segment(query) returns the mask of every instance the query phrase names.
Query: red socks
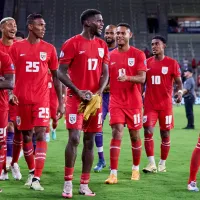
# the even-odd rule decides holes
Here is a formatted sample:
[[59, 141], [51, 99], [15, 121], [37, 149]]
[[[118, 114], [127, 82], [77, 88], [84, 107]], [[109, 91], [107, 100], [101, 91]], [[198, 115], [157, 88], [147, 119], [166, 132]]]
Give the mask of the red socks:
[[120, 152], [120, 150], [121, 140], [112, 139], [110, 145], [110, 166], [111, 170], [117, 170], [118, 168], [118, 163]]
[[19, 157], [20, 153], [22, 147], [23, 139], [21, 131], [17, 130], [15, 130], [13, 142], [13, 156], [11, 164], [13, 167], [13, 164], [18, 162]]
[[164, 137], [162, 138], [161, 149], [161, 158], [162, 160], [166, 160], [168, 156], [170, 148], [170, 136], [166, 137]]
[[82, 173], [80, 181], [80, 184], [88, 184], [90, 179], [90, 173]]
[[71, 168], [65, 167], [65, 173], [64, 180], [67, 181], [72, 181], [73, 179], [74, 168]]
[[2, 168], [3, 170], [4, 164], [5, 157], [4, 148], [2, 144], [0, 151], [0, 175], [2, 172]]
[[154, 156], [154, 145], [153, 134], [152, 133], [150, 134], [144, 134], [144, 138], [145, 136], [144, 140], [144, 144], [147, 157], [152, 156]]
[[33, 170], [35, 169], [35, 165], [33, 151], [33, 145], [32, 141], [31, 141], [27, 143], [23, 143], [23, 148], [25, 160], [26, 160], [29, 170]]
[[132, 140], [131, 144], [132, 142], [132, 152], [133, 164], [134, 166], [138, 166], [140, 163], [141, 154], [142, 150], [142, 145], [141, 138], [140, 140], [133, 142]]
[[190, 166], [190, 176], [188, 182], [189, 184], [192, 181], [196, 181], [196, 177], [200, 166], [200, 138], [199, 136], [198, 142], [192, 154], [192, 156]]
[[46, 141], [37, 141], [36, 143], [35, 158], [35, 168], [34, 177], [38, 177], [39, 178], [41, 177], [44, 166], [45, 160], [46, 159], [47, 145]]

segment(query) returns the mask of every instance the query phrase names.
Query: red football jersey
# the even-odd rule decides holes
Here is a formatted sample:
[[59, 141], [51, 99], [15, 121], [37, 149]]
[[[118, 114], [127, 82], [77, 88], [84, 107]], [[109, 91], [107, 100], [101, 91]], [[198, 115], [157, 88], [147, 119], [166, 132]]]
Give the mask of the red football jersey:
[[2, 43], [2, 39], [0, 39], [0, 51], [1, 51], [8, 54], [9, 50], [11, 46], [6, 46], [6, 45]]
[[159, 61], [152, 57], [147, 60], [147, 69], [148, 67], [146, 82], [146, 90], [145, 95], [144, 106], [152, 108], [156, 110], [163, 110], [168, 108], [172, 108], [172, 98], [173, 86], [174, 78], [179, 77], [180, 77], [181, 74], [179, 65], [178, 65], [177, 61], [169, 57], [165, 56], [163, 60]]
[[109, 72], [110, 78], [110, 108], [113, 107], [125, 108], [132, 109], [138, 109], [142, 107], [142, 103], [141, 84], [136, 84], [131, 82], [125, 81], [126, 82], [121, 82], [117, 80], [118, 77], [124, 74], [128, 76], [136, 76], [138, 71], [145, 71], [147, 70], [146, 63], [146, 58], [144, 53], [138, 49], [131, 46], [127, 52], [119, 52], [118, 49], [113, 50], [110, 54]]
[[[99, 89], [100, 79], [100, 78], [102, 74], [102, 65], [103, 63], [108, 64], [109, 62], [108, 48], [105, 42], [101, 39], [96, 37], [92, 40], [89, 40], [80, 35], [76, 35], [68, 40], [64, 43], [61, 49], [60, 58], [60, 64], [69, 64], [69, 68], [68, 72], [71, 80], [76, 87], [81, 90], [89, 90], [94, 93]], [[68, 92], [72, 92], [70, 90], [70, 88]]]
[[[9, 55], [1, 51], [0, 52], [0, 81], [3, 81], [4, 79], [4, 75], [7, 74], [14, 74], [15, 70], [14, 72], [14, 66]], [[7, 90], [0, 89], [0, 110], [3, 111], [8, 110], [8, 97]]]
[[16, 69], [16, 79], [15, 94], [18, 98], [21, 104], [32, 104], [37, 103], [43, 101], [49, 101], [48, 78], [48, 69], [52, 70], [56, 70], [58, 67], [58, 61], [56, 51], [54, 46], [42, 40], [35, 44], [31, 44], [28, 40], [24, 39], [13, 44], [10, 49], [9, 53], [12, 59]]

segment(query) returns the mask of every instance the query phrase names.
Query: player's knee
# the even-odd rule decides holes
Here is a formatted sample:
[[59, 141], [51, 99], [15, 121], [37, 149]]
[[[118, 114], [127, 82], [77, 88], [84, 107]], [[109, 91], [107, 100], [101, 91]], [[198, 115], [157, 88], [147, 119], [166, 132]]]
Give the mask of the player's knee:
[[152, 136], [153, 136], [153, 128], [149, 127], [144, 127], [144, 136], [149, 136], [147, 137]]
[[7, 131], [10, 132], [14, 132], [14, 124], [11, 122], [9, 122], [7, 127]]
[[166, 138], [170, 136], [170, 132], [167, 130], [160, 130], [161, 138]]
[[78, 146], [80, 142], [80, 136], [76, 134], [75, 134], [70, 137], [69, 138], [69, 143], [70, 143], [74, 146]]
[[113, 125], [115, 126], [112, 126], [112, 135], [114, 139], [122, 140], [120, 139], [122, 139], [123, 131], [123, 124], [122, 126], [118, 125], [120, 126], [116, 125]]

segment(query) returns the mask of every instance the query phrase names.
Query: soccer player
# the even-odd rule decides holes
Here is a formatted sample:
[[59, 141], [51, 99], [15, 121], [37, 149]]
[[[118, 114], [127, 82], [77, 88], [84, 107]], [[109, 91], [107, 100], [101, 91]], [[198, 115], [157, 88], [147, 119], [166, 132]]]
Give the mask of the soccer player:
[[[53, 81], [52, 76], [50, 71], [49, 70], [48, 77], [48, 85], [50, 96], [49, 95], [50, 99], [50, 119], [52, 119], [52, 139], [55, 140], [56, 138], [56, 129], [58, 124], [57, 115], [58, 101], [56, 91], [54, 86], [53, 85]], [[50, 125], [49, 125], [46, 131], [46, 141], [49, 142], [50, 140]]]
[[118, 182], [117, 177], [118, 163], [120, 151], [121, 141], [123, 136], [124, 124], [127, 124], [130, 136], [132, 149], [132, 157], [133, 161], [132, 170], [132, 175], [131, 180], [139, 180], [140, 178], [139, 168], [141, 153], [141, 148], [142, 146], [139, 132], [142, 127], [142, 103], [141, 84], [145, 82], [146, 74], [146, 58], [144, 53], [138, 49], [134, 47], [129, 45], [129, 41], [132, 36], [130, 25], [125, 23], [121, 23], [117, 25], [116, 34], [116, 39], [118, 47], [110, 53], [109, 73], [110, 81], [110, 103], [109, 107], [110, 115], [110, 124], [112, 128], [112, 137], [110, 145], [110, 174], [108, 178], [105, 182], [107, 184], [114, 184]]
[[83, 29], [82, 33], [71, 38], [64, 43], [61, 50], [60, 57], [59, 78], [63, 84], [68, 87], [66, 103], [66, 126], [69, 133], [69, 137], [65, 152], [65, 167], [64, 186], [62, 196], [65, 198], [72, 198], [72, 183], [75, 161], [76, 159], [77, 149], [80, 139], [80, 132], [83, 128], [84, 134], [83, 138], [82, 167], [82, 173], [80, 183], [79, 193], [88, 196], [95, 196], [95, 193], [89, 189], [88, 185], [90, 177], [90, 173], [93, 162], [94, 155], [93, 154], [93, 150], [95, 134], [102, 131], [102, 109], [98, 109], [96, 115], [89, 118], [88, 121], [83, 121], [83, 114], [77, 113], [77, 109], [82, 99], [83, 100], [88, 100], [87, 96], [92, 93], [101, 95], [108, 81], [108, 64], [109, 60], [107, 44], [104, 41], [97, 37], [101, 35], [104, 23], [101, 12], [95, 9], [88, 9], [81, 14], [80, 18]]
[[165, 56], [164, 51], [166, 47], [166, 40], [161, 36], [154, 36], [151, 43], [152, 48], [153, 56], [147, 60], [147, 69], [148, 67], [146, 82], [146, 89], [144, 101], [144, 114], [143, 118], [144, 134], [144, 142], [147, 158], [148, 156], [149, 163], [143, 170], [144, 173], [149, 173], [147, 172], [156, 173], [157, 169], [155, 162], [154, 153], [154, 143], [153, 136], [155, 124], [159, 120], [161, 140], [161, 153], [160, 160], [158, 166], [158, 172], [166, 172], [166, 167], [165, 163], [170, 149], [170, 131], [174, 126], [173, 114], [172, 107], [172, 100], [173, 84], [175, 81], [177, 91], [178, 91], [175, 95], [176, 97], [175, 102], [180, 103], [182, 99], [182, 83], [180, 75], [180, 69], [177, 61], [167, 56]]
[[[17, 27], [16, 23], [14, 19], [10, 17], [5, 17], [7, 18], [3, 18], [0, 22], [0, 29], [2, 33], [2, 37], [0, 40], [0, 50], [4, 52], [4, 53], [8, 53], [10, 48], [14, 41], [16, 32], [17, 32]], [[8, 170], [10, 169], [10, 164], [12, 159], [13, 145], [14, 130], [14, 126], [12, 121], [11, 119], [12, 111], [12, 107], [13, 106], [9, 105], [9, 120], [7, 130], [7, 136], [6, 141], [7, 145], [5, 145], [4, 149], [7, 156], [5, 160], [4, 167], [4, 168], [0, 177], [0, 180], [5, 180], [9, 179], [7, 171]]]
[[198, 142], [192, 154], [190, 166], [190, 174], [188, 182], [188, 190], [190, 191], [194, 191], [198, 192], [199, 190], [199, 188], [197, 186], [197, 181], [196, 183], [197, 176], [198, 170], [199, 172], [200, 162], [200, 133], [199, 135]]
[[[104, 160], [103, 143], [103, 132], [100, 132], [95, 135], [95, 141], [98, 153], [98, 155], [99, 159], [97, 164], [94, 168], [95, 173], [96, 172], [100, 172], [106, 165], [105, 158]], [[111, 51], [116, 48], [116, 43], [114, 35], [115, 35], [116, 27], [115, 25], [109, 25], [105, 28], [104, 37], [104, 38], [107, 44], [109, 51]], [[109, 85], [107, 85], [103, 92], [102, 99], [103, 97], [102, 115], [102, 120], [103, 118], [102, 124], [103, 124], [109, 111]]]
[[[4, 146], [6, 143], [5, 138], [6, 140], [6, 135], [8, 120], [8, 108], [9, 110], [7, 95], [7, 90], [5, 89], [13, 89], [14, 87], [14, 66], [8, 54], [4, 53], [5, 52], [0, 51], [0, 117], [1, 115], [0, 120], [0, 175], [4, 166], [4, 161], [6, 157], [5, 153], [4, 152]], [[2, 192], [1, 188], [0, 191], [1, 192]]]
[[[49, 101], [48, 78], [48, 69], [50, 69], [54, 80], [54, 85], [56, 89], [59, 101], [58, 114], [62, 115], [63, 111], [61, 88], [61, 84], [57, 78], [57, 72], [58, 62], [55, 47], [52, 45], [42, 40], [44, 36], [46, 28], [45, 27], [45, 22], [43, 18], [40, 14], [30, 14], [27, 18], [28, 36], [26, 39], [17, 42], [12, 45], [10, 52], [11, 57], [15, 65], [16, 73], [16, 80], [15, 95], [17, 96], [19, 103], [17, 110], [17, 116], [16, 120], [19, 130], [21, 130], [23, 135], [23, 146], [24, 156], [29, 169], [29, 174], [27, 182], [24, 184], [35, 190], [45, 190], [40, 184], [40, 179], [43, 170], [46, 157], [47, 146], [45, 134], [46, 128], [49, 123]], [[35, 159], [33, 153], [32, 135], [33, 127], [35, 132], [37, 143], [36, 142]]]

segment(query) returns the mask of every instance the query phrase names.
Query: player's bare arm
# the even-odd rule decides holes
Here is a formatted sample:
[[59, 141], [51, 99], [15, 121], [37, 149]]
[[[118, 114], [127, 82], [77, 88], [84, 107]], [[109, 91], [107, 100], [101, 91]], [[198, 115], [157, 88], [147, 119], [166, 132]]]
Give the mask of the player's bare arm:
[[87, 93], [91, 93], [90, 91], [86, 91], [80, 90], [73, 84], [69, 77], [68, 73], [68, 69], [69, 65], [67, 64], [60, 64], [58, 71], [58, 77], [61, 82], [67, 87], [68, 87], [73, 90], [75, 94], [77, 94], [80, 99], [87, 100], [91, 100], [87, 98], [85, 94]]
[[107, 64], [103, 64], [103, 68], [102, 75], [100, 81], [100, 87], [98, 91], [96, 92], [101, 95], [108, 83], [109, 76], [108, 73], [108, 65]]
[[118, 79], [118, 81], [123, 82], [128, 81], [134, 83], [141, 83], [141, 84], [145, 83], [146, 77], [146, 72], [144, 71], [138, 71], [138, 74], [135, 76], [130, 76], [124, 75], [120, 76], [116, 79]]
[[14, 82], [15, 76], [14, 74], [5, 74], [3, 78], [3, 79], [0, 80], [0, 89], [8, 89], [12, 90], [14, 88], [14, 84], [15, 80]]
[[182, 89], [182, 82], [181, 77], [177, 77], [174, 79], [176, 86], [177, 93], [176, 91], [175, 96], [175, 101], [176, 103], [180, 103], [182, 99], [182, 94], [183, 96], [184, 92]]
[[57, 74], [57, 70], [51, 70], [52, 78], [53, 76], [53, 81], [56, 92], [58, 99], [59, 104], [57, 113], [58, 115], [59, 120], [62, 116], [64, 112], [64, 110], [62, 98], [62, 85], [59, 79], [58, 78]]

